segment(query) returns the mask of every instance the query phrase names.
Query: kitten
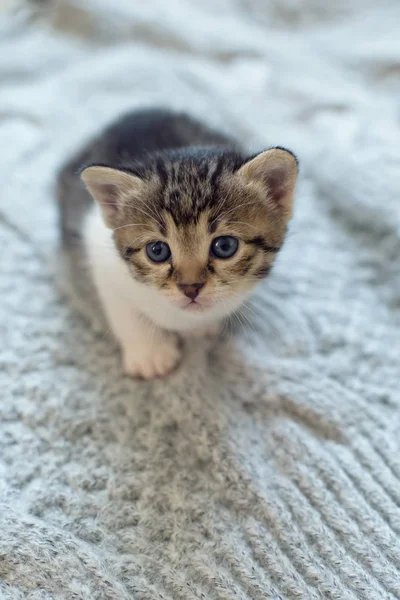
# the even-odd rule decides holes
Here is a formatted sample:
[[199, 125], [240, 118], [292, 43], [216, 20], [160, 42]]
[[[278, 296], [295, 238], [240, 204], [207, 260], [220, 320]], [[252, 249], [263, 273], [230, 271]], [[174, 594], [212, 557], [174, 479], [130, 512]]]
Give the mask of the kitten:
[[124, 369], [129, 375], [150, 378], [166, 375], [179, 363], [181, 353], [176, 334], [206, 334], [217, 329], [222, 319], [237, 309], [258, 282], [266, 277], [284, 240], [288, 222], [292, 214], [293, 198], [298, 169], [296, 159], [290, 151], [276, 147], [248, 157], [229, 139], [188, 116], [159, 109], [133, 112], [112, 125], [67, 165], [59, 175], [59, 197], [64, 244], [68, 246], [76, 239], [82, 238], [95, 285], [109, 323], [121, 347]]

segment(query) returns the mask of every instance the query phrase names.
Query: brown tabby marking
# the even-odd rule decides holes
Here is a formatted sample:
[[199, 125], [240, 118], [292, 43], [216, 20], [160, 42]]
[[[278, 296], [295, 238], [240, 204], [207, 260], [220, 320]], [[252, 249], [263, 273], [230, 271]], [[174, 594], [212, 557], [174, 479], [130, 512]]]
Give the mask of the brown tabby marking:
[[[243, 292], [268, 274], [285, 238], [287, 223], [291, 216], [294, 187], [297, 174], [297, 166], [294, 156], [282, 149], [271, 149], [247, 161], [232, 151], [210, 156], [206, 150], [192, 158], [178, 156], [166, 162], [159, 157], [138, 174], [97, 166], [87, 168], [82, 175], [93, 195], [102, 206], [106, 221], [112, 229], [117, 249], [130, 266], [133, 276], [144, 283], [171, 293], [176, 293], [178, 285], [203, 281], [207, 293], [214, 297], [229, 284], [232, 294]], [[226, 235], [233, 236], [239, 239], [239, 249], [230, 259], [218, 259], [209, 251], [214, 238]], [[171, 257], [166, 263], [154, 263], [146, 255], [146, 244], [158, 240], [166, 242], [171, 249]]]

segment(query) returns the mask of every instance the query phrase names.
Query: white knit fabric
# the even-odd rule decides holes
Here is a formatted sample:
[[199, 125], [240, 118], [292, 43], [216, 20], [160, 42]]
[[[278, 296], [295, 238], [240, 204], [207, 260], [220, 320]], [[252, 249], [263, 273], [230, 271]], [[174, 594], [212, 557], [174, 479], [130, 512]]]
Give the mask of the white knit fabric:
[[[400, 80], [399, 1], [363, 0], [324, 2], [313, 0], [111, 0], [7, 1], [0, 16], [0, 138], [1, 142], [0, 247], [0, 597], [5, 599], [60, 600], [265, 600], [394, 600], [400, 597], [400, 187], [399, 114]], [[187, 348], [184, 365], [167, 380], [141, 384], [123, 376], [116, 346], [105, 332], [95, 331], [55, 286], [57, 230], [53, 185], [56, 167], [87, 137], [124, 110], [143, 105], [167, 105], [187, 110], [231, 131], [254, 149], [270, 145], [287, 145], [299, 154], [302, 177], [292, 230], [272, 277], [260, 290], [235, 334], [212, 346], [200, 341]]]

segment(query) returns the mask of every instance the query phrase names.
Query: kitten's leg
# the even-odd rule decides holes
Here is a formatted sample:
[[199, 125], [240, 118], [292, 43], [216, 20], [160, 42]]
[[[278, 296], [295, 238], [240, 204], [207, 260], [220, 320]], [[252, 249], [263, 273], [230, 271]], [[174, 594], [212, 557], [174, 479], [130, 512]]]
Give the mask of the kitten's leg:
[[149, 322], [139, 313], [135, 309], [127, 299], [117, 295], [115, 290], [109, 293], [103, 289], [102, 297], [105, 310], [110, 325], [121, 347], [124, 369], [127, 374], [136, 377], [142, 377], [146, 379], [163, 376], [173, 370], [181, 358], [177, 337], [167, 333], [154, 324]]
[[125, 373], [134, 377], [141, 377], [147, 379], [151, 379], [157, 377], [162, 377], [173, 371], [178, 364], [181, 358], [181, 354], [178, 344], [178, 338], [155, 327], [153, 334], [152, 330], [147, 329], [145, 335], [140, 336], [136, 329], [136, 339], [133, 344], [131, 339], [128, 343], [121, 344], [123, 355], [123, 364]]

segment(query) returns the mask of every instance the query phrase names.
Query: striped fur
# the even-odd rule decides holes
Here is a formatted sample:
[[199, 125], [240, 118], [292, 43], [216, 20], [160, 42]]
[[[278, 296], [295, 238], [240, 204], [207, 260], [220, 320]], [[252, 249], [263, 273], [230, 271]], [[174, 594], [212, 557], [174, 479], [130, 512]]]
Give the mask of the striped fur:
[[[186, 116], [162, 111], [145, 111], [128, 116], [113, 125], [72, 163], [81, 167], [82, 176], [89, 190], [102, 209], [109, 227], [114, 230], [113, 239], [121, 257], [129, 266], [132, 276], [139, 281], [172, 296], [177, 294], [177, 285], [181, 282], [206, 282], [203, 294], [217, 298], [231, 294], [242, 294], [268, 275], [279, 250], [283, 244], [289, 219], [297, 167], [296, 160], [290, 152], [280, 148], [248, 157], [229, 139]], [[213, 238], [223, 235], [230, 235], [239, 238], [239, 250], [228, 260], [217, 259], [209, 252]], [[165, 241], [172, 248], [170, 261], [160, 264], [151, 262], [145, 252], [146, 243], [157, 240]]]

